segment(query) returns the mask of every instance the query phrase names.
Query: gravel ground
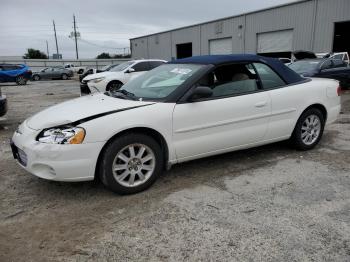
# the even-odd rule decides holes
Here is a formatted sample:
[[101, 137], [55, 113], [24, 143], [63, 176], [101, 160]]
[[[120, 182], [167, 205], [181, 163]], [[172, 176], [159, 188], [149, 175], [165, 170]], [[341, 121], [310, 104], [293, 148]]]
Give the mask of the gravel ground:
[[119, 196], [112, 193], [96, 182], [76, 183], [62, 183], [46, 181], [35, 177], [22, 170], [13, 160], [8, 142], [18, 124], [30, 115], [49, 106], [79, 96], [78, 83], [73, 80], [63, 81], [42, 81], [22, 87], [11, 85], [1, 85], [3, 92], [8, 96], [10, 108], [5, 120], [0, 120], [0, 261], [350, 261], [350, 92], [343, 95], [343, 111], [338, 122], [327, 127], [322, 141], [316, 149], [306, 152], [299, 152], [289, 148], [285, 143], [280, 143], [199, 160], [175, 166], [161, 177], [152, 188], [145, 192], [130, 196]]

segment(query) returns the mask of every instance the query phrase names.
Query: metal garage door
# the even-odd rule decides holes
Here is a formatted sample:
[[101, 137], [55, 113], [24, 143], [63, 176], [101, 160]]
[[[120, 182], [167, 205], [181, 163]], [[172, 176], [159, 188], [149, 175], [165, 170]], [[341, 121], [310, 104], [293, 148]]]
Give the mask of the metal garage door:
[[293, 34], [293, 30], [285, 30], [283, 31], [278, 31], [274, 32], [262, 33], [258, 34], [258, 42], [257, 53], [266, 53], [287, 52], [291, 52], [292, 50]]
[[209, 40], [209, 53], [210, 55], [227, 54], [232, 54], [232, 38], [225, 38], [221, 39]]

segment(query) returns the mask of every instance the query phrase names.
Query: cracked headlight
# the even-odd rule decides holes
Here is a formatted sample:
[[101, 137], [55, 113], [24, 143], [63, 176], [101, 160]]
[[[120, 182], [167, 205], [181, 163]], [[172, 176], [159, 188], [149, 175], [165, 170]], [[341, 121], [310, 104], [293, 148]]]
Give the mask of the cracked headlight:
[[104, 77], [99, 77], [101, 78], [97, 78], [90, 80], [90, 81], [94, 83], [98, 83], [104, 80], [106, 78]]
[[43, 143], [52, 144], [81, 144], [83, 141], [85, 137], [85, 131], [83, 128], [79, 127], [55, 127], [57, 128], [52, 128], [45, 130], [44, 130], [38, 135], [37, 140], [38, 141]]

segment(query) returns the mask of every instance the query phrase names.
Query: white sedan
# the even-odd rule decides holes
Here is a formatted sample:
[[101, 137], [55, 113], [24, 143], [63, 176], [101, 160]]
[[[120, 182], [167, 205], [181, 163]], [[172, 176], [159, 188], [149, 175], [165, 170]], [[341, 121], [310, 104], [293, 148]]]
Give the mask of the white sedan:
[[308, 150], [316, 146], [322, 137], [325, 124], [335, 121], [340, 111], [340, 90], [338, 81], [326, 79], [304, 79], [277, 60], [253, 55], [228, 55], [226, 56], [203, 56], [177, 60], [159, 67], [129, 82], [116, 92], [99, 93], [68, 101], [49, 108], [29, 118], [22, 123], [14, 134], [11, 143], [14, 156], [20, 165], [29, 172], [41, 178], [58, 181], [80, 181], [93, 180], [97, 175], [105, 185], [118, 194], [127, 194], [139, 192], [149, 187], [165, 169], [177, 163], [289, 139], [299, 150]]
[[104, 92], [109, 91], [113, 92], [117, 90], [129, 81], [167, 62], [163, 60], [153, 59], [144, 59], [142, 60], [134, 60], [123, 63], [115, 67], [108, 71], [89, 75], [85, 77], [82, 81], [81, 87], [81, 91], [82, 95], [90, 93], [96, 91], [104, 93]]

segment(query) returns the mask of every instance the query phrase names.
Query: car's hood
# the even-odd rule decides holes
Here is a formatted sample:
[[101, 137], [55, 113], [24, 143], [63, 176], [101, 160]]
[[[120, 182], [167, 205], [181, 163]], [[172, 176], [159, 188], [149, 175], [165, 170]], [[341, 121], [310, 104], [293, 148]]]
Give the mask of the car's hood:
[[89, 75], [84, 78], [83, 80], [89, 81], [89, 80], [97, 78], [106, 77], [106, 78], [111, 77], [119, 77], [123, 75], [125, 73], [121, 72], [110, 72], [106, 71], [108, 72], [103, 72]]
[[34, 115], [26, 120], [27, 127], [37, 130], [41, 130], [43, 129], [71, 123], [88, 118], [102, 116], [106, 113], [116, 113], [120, 110], [132, 109], [136, 107], [143, 106], [154, 103], [152, 102], [145, 102], [121, 99], [112, 97], [98, 93], [99, 94], [90, 95], [67, 101], [48, 108]]

